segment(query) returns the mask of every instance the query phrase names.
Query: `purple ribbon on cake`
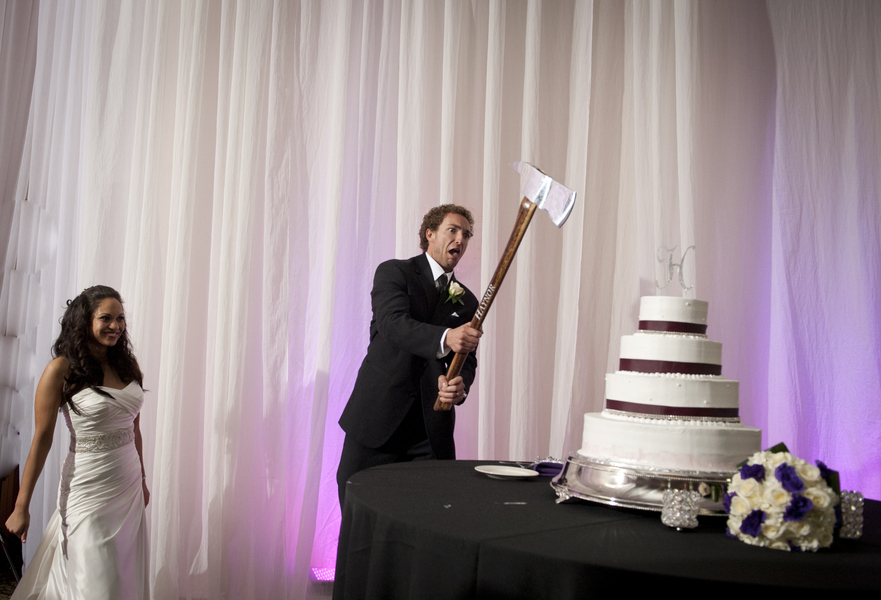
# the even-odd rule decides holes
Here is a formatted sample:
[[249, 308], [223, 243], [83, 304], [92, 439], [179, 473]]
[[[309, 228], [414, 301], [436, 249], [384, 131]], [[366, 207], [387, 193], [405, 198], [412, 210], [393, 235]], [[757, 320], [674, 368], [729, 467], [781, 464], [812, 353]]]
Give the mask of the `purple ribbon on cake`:
[[739, 408], [709, 408], [687, 407], [678, 407], [655, 405], [649, 405], [637, 403], [606, 399], [605, 404], [605, 408], [619, 411], [642, 414], [669, 416], [697, 417], [716, 418], [739, 418]]
[[674, 361], [621, 358], [619, 362], [619, 370], [646, 373], [662, 373], [696, 375], [721, 375], [721, 365], [717, 365], [706, 363], [690, 363]]
[[671, 332], [676, 333], [699, 334], [706, 334], [707, 325], [669, 321], [655, 321], [641, 320], [639, 323], [639, 330], [644, 331]]

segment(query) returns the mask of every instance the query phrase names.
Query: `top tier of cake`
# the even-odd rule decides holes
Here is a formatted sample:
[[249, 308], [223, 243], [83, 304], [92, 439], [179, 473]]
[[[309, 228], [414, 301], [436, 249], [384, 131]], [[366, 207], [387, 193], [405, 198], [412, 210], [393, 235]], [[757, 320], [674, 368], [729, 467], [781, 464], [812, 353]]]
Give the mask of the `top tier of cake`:
[[707, 324], [708, 302], [677, 297], [651, 296], [640, 299], [639, 326], [639, 331], [652, 331], [706, 335]]

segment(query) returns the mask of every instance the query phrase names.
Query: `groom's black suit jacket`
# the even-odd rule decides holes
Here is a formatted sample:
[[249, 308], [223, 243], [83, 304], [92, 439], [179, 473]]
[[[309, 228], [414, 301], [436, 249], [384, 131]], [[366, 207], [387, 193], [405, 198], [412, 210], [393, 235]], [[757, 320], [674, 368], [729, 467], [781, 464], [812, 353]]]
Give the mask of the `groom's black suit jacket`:
[[[437, 358], [442, 333], [448, 328], [455, 328], [471, 321], [478, 305], [475, 296], [466, 288], [462, 300], [464, 304], [445, 302], [436, 289], [427, 257], [423, 254], [407, 260], [391, 260], [380, 264], [376, 271], [371, 295], [373, 316], [370, 326], [370, 340], [367, 354], [362, 364], [351, 396], [339, 422], [345, 432], [361, 445], [371, 448], [378, 448], [388, 441], [405, 420], [407, 414], [414, 402], [421, 403], [424, 426], [435, 457], [439, 459], [455, 459], [454, 435], [455, 411], [434, 411], [433, 406], [437, 396], [439, 376], [446, 373], [454, 352], [441, 359]], [[473, 352], [467, 356], [461, 372], [467, 392], [474, 379], [477, 362]]]

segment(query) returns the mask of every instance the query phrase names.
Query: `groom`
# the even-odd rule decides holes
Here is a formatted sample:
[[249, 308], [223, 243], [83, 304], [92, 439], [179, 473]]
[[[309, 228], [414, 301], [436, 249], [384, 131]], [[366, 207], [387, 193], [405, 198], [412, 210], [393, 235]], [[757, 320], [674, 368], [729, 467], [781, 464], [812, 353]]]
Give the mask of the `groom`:
[[[453, 270], [465, 252], [472, 234], [473, 219], [469, 211], [461, 206], [446, 204], [431, 209], [424, 217], [420, 232], [422, 254], [407, 260], [390, 260], [380, 264], [376, 271], [371, 295], [373, 316], [370, 326], [370, 343], [351, 396], [339, 422], [346, 435], [337, 477], [342, 508], [347, 480], [358, 471], [377, 465], [427, 459], [455, 459], [454, 436], [455, 411], [434, 411], [435, 398], [452, 405], [462, 404], [474, 379], [476, 366], [475, 350], [482, 333], [469, 325], [478, 305], [475, 296], [454, 279]], [[454, 353], [468, 353], [460, 375], [448, 382], [444, 374]]]

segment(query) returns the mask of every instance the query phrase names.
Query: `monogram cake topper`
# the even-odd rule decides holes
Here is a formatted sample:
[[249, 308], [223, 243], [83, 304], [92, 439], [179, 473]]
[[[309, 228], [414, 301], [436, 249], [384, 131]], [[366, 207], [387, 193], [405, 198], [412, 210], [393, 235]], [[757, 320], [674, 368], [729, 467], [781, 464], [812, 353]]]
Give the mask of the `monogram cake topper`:
[[684, 279], [683, 268], [688, 252], [695, 249], [694, 245], [690, 246], [683, 252], [678, 264], [673, 262], [673, 254], [678, 246], [669, 249], [665, 244], [657, 249], [657, 261], [662, 264], [667, 263], [664, 267], [666, 276], [666, 281], [662, 286], [657, 280], [655, 281], [657, 289], [664, 289], [670, 284], [673, 278], [674, 270], [678, 271], [678, 278], [680, 285], [684, 291], [690, 291], [695, 285], [686, 286]]

